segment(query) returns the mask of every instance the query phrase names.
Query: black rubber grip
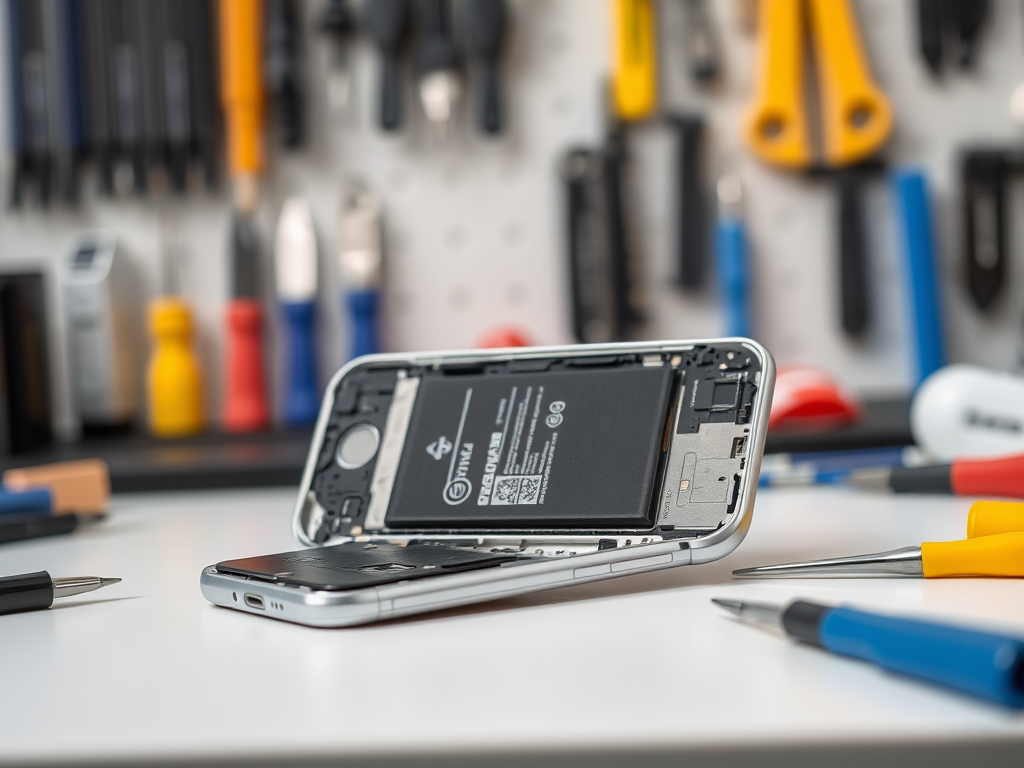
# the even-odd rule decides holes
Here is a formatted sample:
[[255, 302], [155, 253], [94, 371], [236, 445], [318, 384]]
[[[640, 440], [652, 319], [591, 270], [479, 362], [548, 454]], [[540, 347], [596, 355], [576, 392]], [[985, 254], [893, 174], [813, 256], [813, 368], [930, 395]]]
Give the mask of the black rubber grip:
[[1006, 238], [1005, 209], [1007, 162], [1002, 152], [975, 151], [964, 154], [961, 167], [962, 198], [964, 225], [966, 275], [970, 294], [976, 306], [983, 310], [989, 307], [1001, 292], [1005, 280], [1006, 264]]
[[53, 601], [53, 587], [50, 575], [45, 571], [0, 578], [0, 614], [5, 614], [49, 608]]
[[786, 608], [782, 614], [781, 619], [784, 631], [791, 636], [813, 645], [821, 646], [820, 637], [820, 625], [825, 616], [831, 609], [831, 607], [803, 601], [795, 601]]
[[951, 464], [917, 467], [896, 467], [892, 469], [890, 477], [890, 486], [893, 491], [900, 493], [926, 493], [949, 494], [953, 493], [951, 482]]
[[698, 289], [703, 284], [707, 259], [707, 220], [705, 214], [705, 201], [702, 187], [701, 152], [704, 122], [699, 115], [687, 115], [671, 118], [677, 134], [676, 160], [677, 212], [676, 246], [679, 284], [686, 289]]
[[842, 329], [851, 337], [860, 337], [868, 327], [869, 309], [866, 242], [864, 232], [861, 173], [855, 170], [837, 173], [839, 217], [838, 233], [839, 237], [841, 317]]

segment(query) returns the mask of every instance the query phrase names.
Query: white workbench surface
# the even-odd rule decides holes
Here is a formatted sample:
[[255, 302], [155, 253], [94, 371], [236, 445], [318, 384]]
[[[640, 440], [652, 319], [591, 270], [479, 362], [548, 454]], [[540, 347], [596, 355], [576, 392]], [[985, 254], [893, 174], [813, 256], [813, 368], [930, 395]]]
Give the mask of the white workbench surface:
[[122, 576], [122, 584], [58, 603], [52, 610], [0, 617], [0, 762], [217, 759], [231, 757], [324, 759], [494, 752], [617, 755], [630, 750], [713, 755], [719, 750], [924, 742], [933, 744], [971, 741], [1024, 755], [1024, 716], [883, 673], [730, 621], [709, 602], [712, 596], [761, 598], [782, 601], [797, 595], [907, 613], [947, 617], [1024, 633], [1024, 580], [863, 580], [739, 582], [729, 578], [733, 568], [788, 560], [859, 553], [964, 536], [968, 499], [893, 497], [841, 489], [762, 490], [749, 536], [736, 553], [718, 563], [630, 577], [360, 628], [321, 631], [217, 608], [204, 601], [198, 584], [201, 567], [220, 560], [291, 549], [290, 516], [294, 489], [123, 496], [116, 498], [107, 524], [69, 536], [0, 547], [0, 574], [48, 569], [52, 574]]

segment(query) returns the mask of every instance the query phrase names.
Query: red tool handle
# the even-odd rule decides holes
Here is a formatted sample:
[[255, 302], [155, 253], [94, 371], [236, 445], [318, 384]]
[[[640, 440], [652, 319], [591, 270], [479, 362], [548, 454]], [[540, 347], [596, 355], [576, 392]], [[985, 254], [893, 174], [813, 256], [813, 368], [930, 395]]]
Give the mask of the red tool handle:
[[269, 421], [265, 384], [262, 345], [263, 311], [260, 302], [250, 299], [236, 299], [229, 304], [227, 312], [228, 337], [226, 382], [227, 388], [224, 415], [224, 429], [230, 432], [251, 432], [266, 429]]
[[950, 484], [954, 494], [973, 496], [998, 496], [1014, 498], [1024, 498], [1024, 454], [1018, 454], [1005, 458], [989, 459], [958, 460], [953, 462], [950, 474]]

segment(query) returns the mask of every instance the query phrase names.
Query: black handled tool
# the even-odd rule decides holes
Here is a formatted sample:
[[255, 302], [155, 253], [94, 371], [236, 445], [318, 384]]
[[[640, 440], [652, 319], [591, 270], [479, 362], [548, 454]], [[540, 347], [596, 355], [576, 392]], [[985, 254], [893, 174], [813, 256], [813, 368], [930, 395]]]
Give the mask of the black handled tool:
[[933, 74], [938, 75], [941, 68], [943, 52], [943, 18], [942, 7], [945, 0], [917, 0], [918, 41], [919, 53]]
[[420, 0], [420, 34], [416, 54], [416, 68], [421, 105], [428, 120], [442, 139], [447, 137], [453, 121], [455, 109], [462, 91], [461, 58], [454, 41], [449, 0]]
[[300, 82], [298, 58], [299, 36], [296, 6], [294, 0], [266, 0], [265, 7], [266, 18], [265, 79], [271, 97], [279, 128], [281, 143], [288, 149], [300, 148], [303, 142], [303, 96]]
[[838, 236], [841, 319], [842, 328], [850, 337], [857, 337], [863, 334], [868, 325], [870, 316], [867, 256], [867, 246], [865, 239], [862, 195], [864, 171], [854, 167], [834, 172], [838, 195]]
[[85, 593], [120, 582], [121, 578], [92, 577], [52, 578], [46, 570], [38, 572], [0, 578], [0, 614], [6, 614], [46, 609], [57, 599]]
[[1013, 163], [1011, 153], [998, 150], [967, 150], [961, 158], [961, 172], [966, 278], [969, 292], [976, 306], [983, 310], [987, 309], [1002, 291], [1006, 270], [1006, 243], [1005, 202], [1007, 177]]
[[698, 289], [703, 284], [707, 259], [707, 222], [701, 163], [704, 121], [700, 115], [682, 115], [669, 118], [677, 135], [676, 158], [676, 224], [677, 278], [679, 285], [687, 289]]
[[218, 85], [218, 78], [212, 75], [215, 71], [212, 10], [209, 0], [184, 0], [184, 36], [187, 48], [188, 100], [191, 126], [190, 157], [201, 165], [206, 188], [212, 190], [217, 188], [220, 157], [220, 109]]
[[410, 0], [374, 0], [365, 4], [363, 10], [363, 23], [378, 49], [381, 71], [379, 124], [385, 130], [396, 130], [402, 125], [402, 95], [400, 71], [400, 60], [408, 41], [411, 28], [411, 9]]
[[684, 0], [686, 39], [686, 49], [691, 78], [698, 83], [707, 83], [716, 79], [721, 69], [721, 54], [719, 41], [706, 0]]
[[506, 0], [465, 0], [464, 5], [467, 42], [477, 62], [478, 117], [480, 130], [488, 134], [500, 134], [504, 122], [502, 104], [502, 92], [500, 73], [500, 61], [508, 26], [508, 11]]
[[973, 66], [977, 51], [978, 37], [988, 12], [989, 0], [947, 0], [951, 19], [955, 26], [959, 41], [959, 64], [961, 68], [967, 69]]

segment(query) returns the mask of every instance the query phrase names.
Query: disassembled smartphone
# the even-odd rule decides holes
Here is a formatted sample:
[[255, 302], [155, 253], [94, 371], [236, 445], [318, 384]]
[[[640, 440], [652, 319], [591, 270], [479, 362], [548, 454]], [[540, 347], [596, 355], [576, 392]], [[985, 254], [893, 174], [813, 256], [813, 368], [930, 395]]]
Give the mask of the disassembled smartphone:
[[649, 342], [361, 357], [341, 369], [328, 386], [304, 472], [293, 525], [298, 541], [313, 549], [219, 563], [203, 570], [202, 594], [217, 605], [313, 626], [352, 625], [588, 581], [719, 559], [739, 545], [750, 523], [775, 377], [774, 362], [765, 348], [747, 338], [701, 341]]

